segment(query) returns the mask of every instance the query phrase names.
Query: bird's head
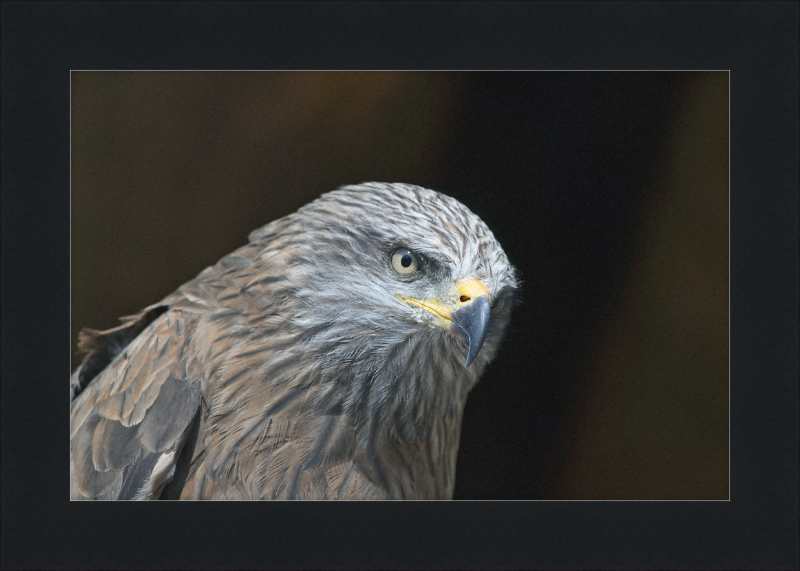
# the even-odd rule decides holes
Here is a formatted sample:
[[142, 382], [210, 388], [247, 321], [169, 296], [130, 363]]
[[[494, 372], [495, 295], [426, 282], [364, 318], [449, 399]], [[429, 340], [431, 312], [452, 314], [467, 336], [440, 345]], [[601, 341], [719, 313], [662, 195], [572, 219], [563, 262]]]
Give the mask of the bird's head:
[[369, 183], [344, 187], [325, 194], [286, 219], [281, 229], [265, 227], [261, 235], [277, 232], [282, 236], [295, 236], [279, 250], [293, 252], [285, 261], [296, 297], [302, 300], [306, 311], [298, 313], [298, 324], [312, 329], [322, 324], [339, 349], [355, 360], [368, 352], [378, 361], [400, 357], [407, 368], [418, 361], [412, 354], [419, 351], [470, 369], [468, 376], [476, 378], [494, 356], [506, 326], [517, 288], [516, 273], [498, 242], [483, 221], [455, 199], [431, 190], [407, 184]]

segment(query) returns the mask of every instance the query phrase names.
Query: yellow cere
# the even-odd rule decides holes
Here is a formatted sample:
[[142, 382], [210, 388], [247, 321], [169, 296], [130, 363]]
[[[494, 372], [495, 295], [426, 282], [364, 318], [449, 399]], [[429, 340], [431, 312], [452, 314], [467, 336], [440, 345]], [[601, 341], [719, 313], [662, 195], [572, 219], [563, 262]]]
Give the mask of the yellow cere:
[[461, 283], [458, 289], [458, 299], [455, 304], [451, 305], [446, 304], [437, 299], [419, 300], [402, 296], [398, 294], [397, 297], [408, 304], [420, 307], [440, 318], [450, 321], [450, 313], [457, 308], [462, 307], [468, 304], [474, 299], [481, 296], [486, 297], [491, 301], [491, 297], [488, 289], [480, 280], [472, 279]]

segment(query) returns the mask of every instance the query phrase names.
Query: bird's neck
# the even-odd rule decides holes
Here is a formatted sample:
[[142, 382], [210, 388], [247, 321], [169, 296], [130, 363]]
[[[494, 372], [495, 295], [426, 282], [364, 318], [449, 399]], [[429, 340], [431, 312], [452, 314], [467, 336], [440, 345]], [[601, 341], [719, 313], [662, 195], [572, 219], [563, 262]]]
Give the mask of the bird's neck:
[[460, 436], [463, 404], [457, 403], [446, 413], [433, 415], [425, 427], [420, 427], [410, 435], [404, 435], [392, 430], [388, 424], [370, 427], [368, 431], [359, 435], [358, 440], [366, 439], [368, 445], [359, 450], [361, 470], [374, 482], [387, 491], [387, 497], [394, 499], [452, 499], [455, 480], [456, 462]]
[[431, 327], [417, 327], [409, 331], [407, 325], [344, 322], [330, 319], [328, 327], [317, 329], [294, 344], [304, 346], [305, 354], [323, 356], [309, 370], [310, 378], [295, 377], [291, 382], [299, 388], [312, 387], [321, 397], [313, 399], [319, 415], [341, 417], [353, 429], [355, 462], [359, 471], [388, 498], [410, 498], [431, 499], [452, 497], [462, 417], [468, 392], [477, 380], [482, 366], [463, 367], [464, 351], [459, 341], [443, 330]]
[[[459, 361], [461, 354], [452, 354], [449, 336], [445, 337], [437, 330], [424, 330], [374, 358], [359, 359], [353, 366], [347, 383], [350, 393], [348, 413], [352, 415], [356, 432], [356, 441], [363, 472], [393, 498], [444, 499], [452, 497], [463, 410], [469, 390], [475, 381], [476, 373], [466, 373]], [[369, 366], [372, 361], [380, 366]]]

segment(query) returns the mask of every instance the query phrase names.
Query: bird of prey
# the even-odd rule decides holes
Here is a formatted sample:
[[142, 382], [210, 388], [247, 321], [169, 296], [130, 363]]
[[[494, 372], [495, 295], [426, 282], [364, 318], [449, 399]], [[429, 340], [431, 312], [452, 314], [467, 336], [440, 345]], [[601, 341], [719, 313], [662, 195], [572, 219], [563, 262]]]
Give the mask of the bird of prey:
[[452, 499], [462, 416], [467, 395], [497, 351], [516, 300], [518, 278], [504, 251], [484, 222], [453, 197], [408, 184], [366, 183], [331, 191], [295, 212], [250, 233], [248, 244], [228, 255], [171, 294], [112, 330], [82, 330], [79, 346], [87, 356], [71, 377], [70, 490], [71, 499]]

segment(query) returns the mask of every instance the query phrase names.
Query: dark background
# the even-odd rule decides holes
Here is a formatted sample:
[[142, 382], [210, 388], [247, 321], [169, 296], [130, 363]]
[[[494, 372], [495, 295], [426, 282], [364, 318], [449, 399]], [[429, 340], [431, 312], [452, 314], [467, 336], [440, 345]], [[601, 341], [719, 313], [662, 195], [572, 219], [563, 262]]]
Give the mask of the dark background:
[[248, 232], [341, 185], [375, 180], [420, 184], [456, 197], [485, 220], [521, 273], [525, 290], [503, 349], [469, 399], [463, 427], [455, 494], [457, 499], [728, 499], [728, 400], [728, 132], [728, 72], [71, 72], [71, 336], [73, 350], [80, 327], [115, 327], [118, 319], [156, 301], [244, 242]]

